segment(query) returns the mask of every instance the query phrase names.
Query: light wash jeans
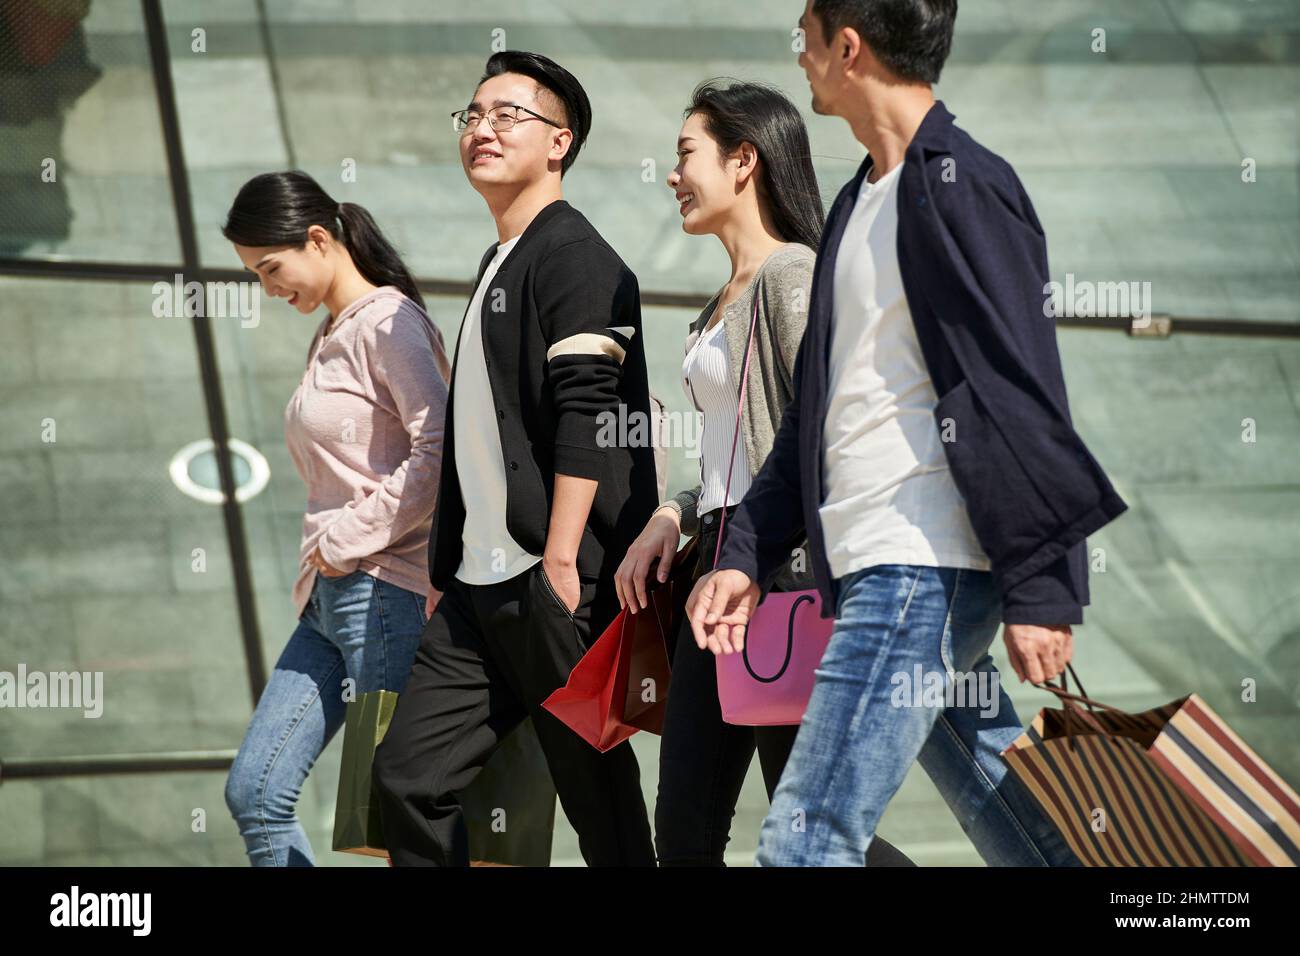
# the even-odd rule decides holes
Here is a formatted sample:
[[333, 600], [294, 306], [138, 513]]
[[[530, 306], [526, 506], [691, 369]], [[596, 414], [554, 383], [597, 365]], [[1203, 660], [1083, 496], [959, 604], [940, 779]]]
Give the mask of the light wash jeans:
[[[1000, 625], [1001, 599], [990, 572], [905, 565], [879, 565], [841, 578], [834, 632], [817, 672], [814, 689], [788, 762], [763, 825], [756, 861], [761, 866], [860, 866], [884, 810], [918, 758], [985, 862], [993, 866], [1076, 866], [1080, 863], [1028, 792], [1008, 771], [999, 755], [1024, 729], [988, 652]], [[966, 679], [961, 697], [954, 677]]]
[[295, 806], [310, 768], [345, 721], [344, 678], [353, 679], [351, 700], [371, 690], [403, 691], [425, 624], [425, 597], [361, 571], [333, 578], [318, 574], [308, 604], [278, 661], [257, 706], [226, 783], [225, 799], [243, 837], [253, 866], [313, 866], [314, 858], [310, 843], [295, 814]]

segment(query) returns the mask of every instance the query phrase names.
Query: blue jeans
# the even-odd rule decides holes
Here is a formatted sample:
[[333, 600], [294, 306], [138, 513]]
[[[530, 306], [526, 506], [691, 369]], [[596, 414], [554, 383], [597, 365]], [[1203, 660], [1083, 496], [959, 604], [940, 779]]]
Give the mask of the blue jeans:
[[[308, 604], [278, 661], [257, 706], [226, 783], [225, 799], [243, 837], [253, 866], [312, 866], [315, 861], [310, 844], [294, 810], [303, 784], [316, 759], [344, 723], [347, 701], [367, 692], [384, 689], [401, 693], [410, 672], [425, 622], [423, 596], [360, 571], [334, 578], [318, 574]], [[353, 682], [345, 700], [344, 678]]]
[[884, 810], [917, 758], [988, 865], [1068, 866], [1080, 864], [1028, 791], [1008, 771], [999, 755], [1024, 729], [988, 652], [1000, 624], [1001, 599], [990, 572], [904, 565], [881, 565], [857, 571], [840, 580], [835, 626], [792, 752], [761, 831], [756, 863], [763, 866], [861, 865]]

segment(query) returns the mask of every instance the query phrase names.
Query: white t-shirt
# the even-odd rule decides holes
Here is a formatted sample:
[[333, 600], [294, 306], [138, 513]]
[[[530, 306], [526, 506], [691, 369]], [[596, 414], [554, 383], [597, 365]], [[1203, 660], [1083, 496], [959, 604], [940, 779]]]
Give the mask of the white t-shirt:
[[[507, 484], [493, 397], [484, 356], [482, 328], [484, 295], [499, 266], [518, 240], [517, 236], [500, 245], [486, 269], [470, 303], [462, 329], [453, 385], [453, 421], [456, 468], [466, 515], [463, 531], [463, 557], [455, 577], [466, 583], [476, 585], [497, 583], [513, 578], [542, 559], [523, 550], [512, 537], [506, 527]], [[485, 321], [491, 321], [493, 314], [489, 309]]]
[[[684, 359], [682, 371], [685, 388], [694, 405], [704, 418], [701, 457], [701, 493], [696, 508], [700, 515], [724, 506], [738, 503], [744, 496], [751, 483], [744, 441], [736, 435], [738, 395], [729, 373], [729, 358], [724, 330], [724, 320], [720, 319], [713, 328], [702, 331]], [[729, 494], [727, 483], [730, 470]]]
[[897, 253], [898, 189], [902, 163], [873, 184], [864, 179], [838, 249], [835, 269], [827, 415], [823, 427], [824, 495], [819, 509], [832, 574], [836, 577], [883, 563], [988, 570], [990, 565], [971, 527], [966, 507], [951, 477], [934, 413], [937, 398], [920, 348], [903, 287]]

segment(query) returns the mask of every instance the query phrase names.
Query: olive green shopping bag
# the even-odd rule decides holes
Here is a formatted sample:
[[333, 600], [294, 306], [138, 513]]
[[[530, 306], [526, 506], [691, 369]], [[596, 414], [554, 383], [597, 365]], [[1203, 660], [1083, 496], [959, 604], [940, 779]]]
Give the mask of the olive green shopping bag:
[[[471, 857], [474, 862], [522, 866], [549, 866], [557, 795], [530, 718], [504, 739], [461, 799], [469, 836]], [[377, 857], [387, 857], [378, 801], [372, 782], [372, 765], [375, 752], [390, 724], [399, 694], [385, 690], [365, 693], [347, 705], [332, 849]], [[511, 822], [509, 828], [494, 825], [505, 818]]]

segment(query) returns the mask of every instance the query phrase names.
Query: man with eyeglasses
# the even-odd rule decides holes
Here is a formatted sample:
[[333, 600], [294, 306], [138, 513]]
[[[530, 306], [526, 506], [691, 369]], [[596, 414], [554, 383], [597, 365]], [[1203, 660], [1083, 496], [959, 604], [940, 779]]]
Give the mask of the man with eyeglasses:
[[586, 138], [592, 118], [588, 98], [576, 78], [541, 55], [508, 50], [490, 57], [472, 103], [452, 115], [466, 176], [489, 205], [500, 241], [486, 251], [458, 339], [447, 414], [439, 496], [429, 548], [430, 580], [443, 594], [424, 632], [411, 674], [374, 763], [388, 850], [395, 865], [468, 865], [466, 828], [459, 798], [501, 740], [525, 719], [532, 718], [560, 799], [589, 865], [655, 865], [636, 758], [626, 742], [602, 755], [541, 707], [619, 610], [612, 573], [659, 501], [654, 448], [647, 443], [603, 447], [601, 425], [605, 415], [649, 416], [650, 404], [636, 277], [588, 221], [562, 198], [561, 182]]

